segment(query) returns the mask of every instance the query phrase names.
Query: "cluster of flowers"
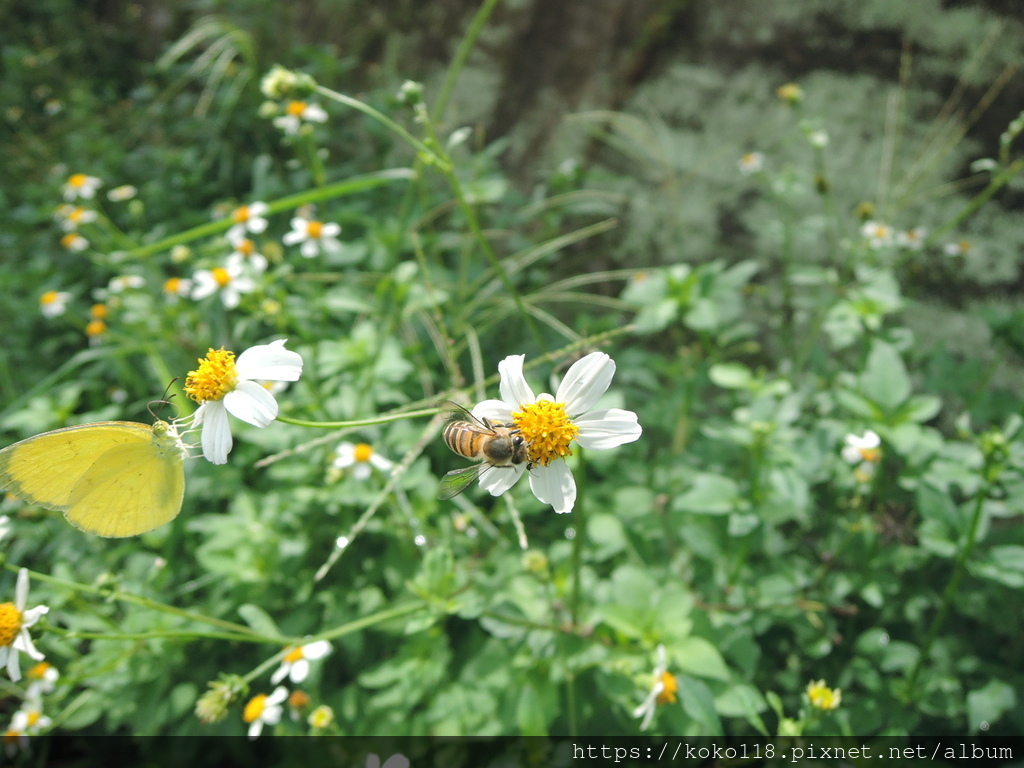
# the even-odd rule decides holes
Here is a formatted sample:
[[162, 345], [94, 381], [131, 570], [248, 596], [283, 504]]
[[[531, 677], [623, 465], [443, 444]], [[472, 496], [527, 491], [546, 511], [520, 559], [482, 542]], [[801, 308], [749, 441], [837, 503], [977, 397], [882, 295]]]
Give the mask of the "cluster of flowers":
[[[310, 660], [317, 660], [329, 654], [332, 648], [329, 642], [321, 640], [287, 650], [281, 665], [271, 677], [271, 684], [278, 686], [269, 694], [258, 694], [250, 699], [243, 709], [242, 718], [248, 726], [248, 737], [255, 740], [261, 733], [265, 725], [274, 726], [279, 722], [283, 713], [283, 704], [287, 702], [293, 718], [297, 720], [309, 706], [309, 696], [298, 688], [290, 694], [283, 685], [276, 685], [287, 677], [295, 685], [303, 683], [308, 676], [310, 669]], [[333, 711], [328, 705], [319, 705], [308, 714], [307, 722], [314, 731], [322, 732], [330, 726], [334, 717]]]

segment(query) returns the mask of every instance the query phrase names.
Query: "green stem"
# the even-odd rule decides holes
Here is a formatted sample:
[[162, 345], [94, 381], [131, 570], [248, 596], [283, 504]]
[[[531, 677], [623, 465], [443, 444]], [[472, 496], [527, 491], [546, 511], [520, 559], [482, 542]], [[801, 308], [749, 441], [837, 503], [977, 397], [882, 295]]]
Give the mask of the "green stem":
[[937, 229], [929, 236], [925, 240], [923, 247], [927, 247], [934, 244], [940, 238], [948, 232], [952, 230], [974, 213], [1000, 189], [1004, 186], [1018, 173], [1024, 168], [1024, 158], [1019, 158], [991, 180], [988, 186], [965, 206], [962, 210], [946, 223]]
[[330, 429], [357, 428], [407, 419], [436, 415], [442, 409], [436, 408], [405, 412], [396, 414], [379, 416], [361, 420], [349, 421], [321, 422], [300, 420], [278, 415], [276, 421], [302, 427]]
[[907, 698], [913, 698], [919, 674], [929, 656], [933, 644], [941, 627], [944, 623], [950, 607], [955, 597], [977, 538], [984, 502], [987, 496], [987, 485], [983, 485], [976, 493], [975, 503], [967, 538], [955, 561], [954, 571], [944, 592], [941, 606], [933, 620], [915, 665], [908, 679], [907, 690]]
[[438, 120], [442, 119], [458, 76], [465, 64], [475, 44], [478, 37], [499, 0], [484, 0], [469, 26], [449, 67], [431, 111]]
[[572, 562], [573, 576], [573, 583], [570, 606], [571, 624], [575, 630], [577, 627], [581, 597], [582, 548], [586, 532], [585, 502], [585, 457], [583, 448], [576, 447], [579, 464], [578, 468], [577, 495], [573, 511], [576, 517], [576, 534], [573, 540]]

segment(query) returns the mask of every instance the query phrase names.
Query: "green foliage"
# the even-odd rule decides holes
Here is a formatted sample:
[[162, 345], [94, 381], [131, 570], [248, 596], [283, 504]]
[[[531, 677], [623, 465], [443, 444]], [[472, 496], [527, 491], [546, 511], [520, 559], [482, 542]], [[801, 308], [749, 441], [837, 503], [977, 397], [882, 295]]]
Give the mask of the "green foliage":
[[[235, 444], [226, 465], [189, 460], [185, 509], [170, 525], [131, 539], [96, 539], [71, 528], [58, 514], [9, 498], [3, 502], [4, 601], [21, 566], [33, 571], [29, 604], [51, 608], [30, 633], [61, 676], [41, 700], [55, 730], [147, 734], [244, 734], [243, 710], [294, 647], [326, 639], [333, 647], [304, 680], [281, 683], [310, 697], [265, 727], [280, 733], [362, 735], [637, 734], [647, 707], [654, 732], [688, 735], [882, 735], [1021, 731], [1021, 617], [1012, 610], [1024, 585], [1024, 435], [1014, 387], [997, 385], [999, 358], [965, 357], [930, 324], [930, 275], [970, 281], [979, 261], [956, 242], [964, 230], [1003, 266], [1021, 238], [992, 196], [1020, 181], [1019, 117], [996, 148], [961, 142], [962, 123], [887, 119], [872, 78], [821, 74], [800, 81], [802, 96], [780, 101], [770, 76], [752, 68], [728, 75], [694, 64], [679, 65], [636, 96], [659, 114], [593, 113], [575, 121], [601, 130], [600, 163], [551, 175], [528, 200], [505, 178], [498, 146], [481, 147], [430, 109], [431, 89], [384, 87], [358, 99], [325, 87], [336, 72], [325, 60], [302, 75], [258, 61], [252, 34], [221, 18], [203, 18], [161, 58], [162, 75], [139, 64], [130, 110], [97, 106], [84, 70], [61, 114], [12, 117], [15, 152], [34, 152], [13, 169], [4, 232], [6, 300], [0, 424], [12, 441], [71, 423], [148, 418], [166, 387], [174, 416], [190, 416], [184, 381], [209, 348], [245, 349], [283, 337], [305, 360], [301, 379], [277, 394], [281, 418], [263, 430], [234, 421]], [[580, 491], [573, 511], [558, 516], [522, 483], [495, 499], [474, 489], [447, 502], [436, 498], [439, 477], [465, 463], [442, 444], [438, 400], [476, 402], [499, 397], [498, 362], [523, 353], [534, 390], [555, 392], [571, 364], [596, 347], [616, 360], [615, 380], [597, 407], [635, 410], [644, 435], [613, 450], [578, 449], [565, 459]], [[993, 304], [982, 319], [1009, 365], [1020, 356], [1019, 310]], [[66, 178], [78, 172], [103, 179], [97, 197], [72, 201], [97, 215], [76, 227], [65, 209], [54, 219]], [[12, 94], [73, 48], [38, 55], [16, 45], [5, 49]], [[265, 201], [267, 225], [244, 233], [265, 264], [227, 237], [238, 207]], [[313, 222], [341, 224], [339, 239], [305, 255], [290, 235]], [[936, 198], [927, 191], [982, 155], [980, 185]], [[920, 33], [953, 51], [966, 43], [939, 13]], [[39, 703], [28, 684], [0, 681], [0, 696], [10, 710]], [[887, 3], [866, 3], [859, 18], [915, 28]], [[69, 292], [64, 313], [43, 317], [38, 302], [46, 291]], [[746, 151], [763, 152], [763, 166], [745, 174], [735, 164]], [[897, 94], [922, 112], [936, 107], [908, 85]], [[903, 155], [938, 132], [943, 152]], [[226, 276], [238, 295], [194, 290]], [[57, 244], [72, 231], [89, 241], [80, 251]], [[610, 245], [616, 206], [625, 200], [625, 223]], [[322, 704], [334, 713], [322, 726], [306, 720]], [[363, 461], [336, 462], [342, 440]], [[137, 187], [127, 200], [107, 195], [122, 183]], [[322, 106], [326, 121], [294, 104]], [[61, 163], [43, 182], [32, 172]], [[368, 449], [391, 463], [370, 466]]]

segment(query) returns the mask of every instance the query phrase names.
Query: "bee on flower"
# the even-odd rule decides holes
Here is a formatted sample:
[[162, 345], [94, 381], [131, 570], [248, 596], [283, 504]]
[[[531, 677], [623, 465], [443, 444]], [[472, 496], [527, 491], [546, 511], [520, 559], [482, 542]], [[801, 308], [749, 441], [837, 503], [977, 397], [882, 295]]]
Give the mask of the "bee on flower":
[[576, 500], [576, 483], [564, 459], [572, 453], [570, 445], [574, 442], [584, 449], [605, 450], [640, 439], [642, 431], [635, 412], [615, 408], [596, 411], [592, 410], [609, 386], [615, 370], [615, 363], [606, 353], [594, 352], [577, 361], [570, 367], [553, 396], [547, 393], [535, 394], [523, 375], [524, 355], [510, 355], [499, 363], [501, 400], [485, 400], [471, 410], [474, 417], [513, 428], [528, 446], [528, 461], [480, 473], [479, 485], [496, 497], [508, 490], [529, 470], [531, 490], [539, 500], [552, 506], [558, 514], [571, 512]]
[[40, 605], [30, 609], [26, 608], [28, 596], [29, 580], [27, 569], [21, 568], [17, 576], [15, 596], [15, 602], [0, 603], [0, 667], [5, 666], [11, 681], [18, 682], [21, 678], [18, 653], [24, 653], [36, 661], [43, 661], [44, 655], [35, 648], [28, 631], [49, 609], [46, 605]]
[[197, 369], [189, 372], [185, 385], [186, 394], [201, 405], [192, 418], [192, 427], [202, 427], [201, 440], [204, 458], [215, 464], [225, 464], [233, 443], [228, 417], [229, 413], [245, 422], [261, 428], [270, 424], [278, 415], [278, 402], [260, 381], [297, 381], [301, 375], [303, 364], [301, 356], [284, 348], [285, 340], [279, 340], [269, 344], [252, 347], [242, 352], [235, 361], [234, 353], [223, 349], [217, 350], [210, 349], [205, 358], [200, 359]]
[[64, 199], [69, 202], [79, 198], [86, 199], [90, 199], [94, 198], [97, 190], [103, 183], [99, 178], [80, 173], [76, 173], [69, 177], [62, 190]]

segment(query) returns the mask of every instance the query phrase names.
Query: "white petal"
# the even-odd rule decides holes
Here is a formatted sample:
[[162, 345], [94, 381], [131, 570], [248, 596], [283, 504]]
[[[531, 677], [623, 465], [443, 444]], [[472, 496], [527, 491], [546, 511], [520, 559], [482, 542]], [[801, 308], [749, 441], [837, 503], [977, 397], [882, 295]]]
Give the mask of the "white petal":
[[15, 607], [20, 612], [24, 612], [27, 601], [29, 585], [29, 576], [26, 568], [19, 569], [16, 584], [16, 592]]
[[580, 430], [575, 440], [584, 448], [589, 449], [604, 450], [637, 440], [642, 435], [642, 429], [638, 423], [637, 414], [631, 411], [619, 409], [608, 409], [584, 414], [575, 418], [573, 422]]
[[541, 466], [535, 467], [530, 473], [530, 481], [531, 489], [536, 497], [542, 502], [550, 504], [558, 514], [571, 512], [576, 499], [576, 486], [571, 472], [563, 460], [557, 460], [547, 467]]
[[221, 295], [222, 303], [226, 309], [234, 309], [240, 302], [240, 292], [233, 287], [229, 286], [222, 289]]
[[282, 240], [285, 245], [294, 245], [307, 239], [305, 232], [293, 231], [288, 233], [283, 236]]
[[9, 678], [13, 682], [18, 682], [21, 678], [18, 657], [18, 651], [12, 647], [5, 647], [0, 650], [7, 653], [7, 664], [6, 666]]
[[299, 659], [293, 663], [290, 673], [290, 679], [296, 684], [301, 683], [307, 678], [310, 668], [309, 662], [305, 659]]
[[201, 441], [204, 457], [213, 464], [226, 464], [227, 456], [232, 447], [232, 437], [227, 413], [223, 401], [212, 401], [203, 404], [200, 410], [204, 412]]
[[324, 657], [330, 653], [332, 649], [330, 642], [326, 640], [319, 640], [302, 646], [302, 651], [305, 658], [314, 660]]
[[375, 451], [370, 455], [370, 463], [379, 470], [386, 472], [390, 471], [394, 466], [394, 462], [384, 457]]
[[352, 465], [355, 461], [355, 445], [349, 442], [342, 442], [337, 447], [333, 466], [337, 468], [345, 468]]
[[22, 612], [22, 628], [28, 628], [34, 625], [40, 617], [48, 613], [49, 607], [41, 605], [32, 609]]
[[409, 768], [410, 762], [408, 758], [401, 754], [396, 753], [387, 759], [384, 764], [383, 768]]
[[856, 446], [848, 445], [842, 449], [841, 456], [845, 462], [852, 464], [857, 463], [862, 458], [859, 450]]
[[279, 686], [268, 696], [265, 702], [266, 707], [272, 708], [286, 700], [288, 696], [288, 692], [286, 688], [282, 686]]
[[252, 381], [240, 381], [232, 392], [227, 393], [222, 401], [227, 411], [237, 418], [248, 423], [261, 428], [266, 427], [278, 416], [278, 405], [275, 399], [263, 386]]
[[522, 464], [509, 467], [491, 467], [484, 470], [480, 476], [479, 483], [480, 487], [487, 491], [493, 496], [501, 495], [512, 487], [522, 476], [526, 466], [526, 464]]
[[236, 361], [236, 369], [241, 379], [255, 379], [275, 381], [297, 381], [302, 374], [303, 360], [299, 354], [284, 348], [285, 340], [278, 340], [269, 344], [255, 346], [243, 351]]
[[371, 469], [369, 464], [365, 462], [356, 462], [352, 472], [352, 477], [358, 481], [365, 481], [371, 476]]
[[324, 223], [321, 229], [321, 238], [335, 238], [341, 231], [341, 226], [336, 223], [328, 222], [330, 223]]
[[273, 674], [270, 679], [271, 684], [277, 684], [287, 676], [291, 670], [292, 664], [289, 662], [284, 662]]
[[263, 722], [259, 717], [250, 724], [248, 731], [248, 739], [255, 739], [261, 734], [263, 726]]
[[535, 402], [534, 394], [523, 374], [523, 362], [526, 355], [511, 355], [502, 360], [498, 366], [500, 377], [500, 383], [499, 388], [502, 400], [511, 405], [516, 410], [524, 404]]
[[510, 406], [509, 403], [494, 399], [483, 401], [475, 406], [470, 412], [479, 419], [483, 420], [485, 418], [497, 423], [510, 423], [512, 420], [512, 413], [515, 408]]
[[610, 384], [615, 371], [615, 363], [606, 353], [594, 352], [579, 360], [571, 366], [559, 386], [554, 400], [566, 403], [566, 411], [570, 417], [584, 413], [594, 406], [607, 389]]
[[374, 753], [370, 753], [367, 757], [366, 764], [365, 768], [381, 768], [380, 759], [378, 755]]
[[319, 251], [319, 246], [317, 241], [313, 239], [309, 239], [304, 242], [301, 247], [300, 250], [301, 255], [306, 258], [312, 258], [318, 255]]

